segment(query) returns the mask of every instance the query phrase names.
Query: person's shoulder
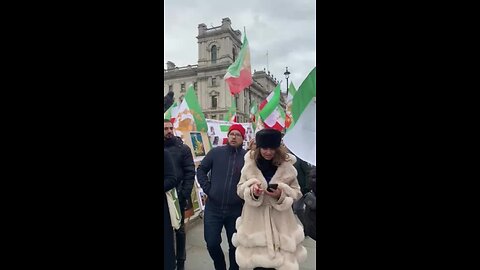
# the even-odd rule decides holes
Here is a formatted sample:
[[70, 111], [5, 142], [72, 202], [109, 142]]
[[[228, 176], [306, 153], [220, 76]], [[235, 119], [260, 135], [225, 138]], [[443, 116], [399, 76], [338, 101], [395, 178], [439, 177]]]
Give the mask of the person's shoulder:
[[211, 149], [209, 153], [213, 151], [214, 154], [218, 155], [227, 154], [229, 150], [229, 146], [225, 145], [221, 145], [223, 146], [218, 146], [214, 148]]
[[177, 145], [181, 148], [185, 150], [186, 149], [190, 150], [190, 147], [185, 143], [183, 141], [180, 137], [177, 137]]
[[288, 153], [287, 154], [287, 162], [291, 164], [292, 166], [296, 166], [295, 165], [297, 162], [297, 157], [295, 155]]
[[227, 146], [221, 145], [223, 146], [218, 146], [213, 148], [208, 152], [210, 153], [219, 153], [225, 151], [226, 147]]
[[175, 141], [175, 144], [178, 145], [184, 145], [184, 143], [181, 137], [177, 136], [174, 137]]
[[246, 151], [244, 155], [244, 159], [245, 161], [249, 159], [253, 160], [254, 159], [253, 154], [252, 155], [253, 150], [246, 150]]

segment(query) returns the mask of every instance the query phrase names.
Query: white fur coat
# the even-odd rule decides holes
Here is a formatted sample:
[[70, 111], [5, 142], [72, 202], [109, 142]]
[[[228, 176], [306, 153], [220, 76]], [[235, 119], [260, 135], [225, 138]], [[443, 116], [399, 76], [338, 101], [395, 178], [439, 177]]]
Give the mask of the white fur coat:
[[297, 179], [297, 172], [293, 165], [297, 159], [290, 154], [290, 161], [281, 164], [269, 183], [278, 183], [278, 188], [282, 190], [281, 197], [277, 200], [263, 193], [257, 200], [253, 196], [249, 187], [258, 182], [264, 190], [268, 184], [248, 151], [245, 157], [245, 162], [237, 188], [237, 193], [245, 202], [241, 216], [237, 219], [236, 224], [237, 233], [233, 235], [232, 242], [236, 249], [236, 261], [241, 269], [251, 269], [258, 267], [274, 268], [280, 270], [299, 270], [298, 263], [306, 260], [307, 250], [300, 244], [304, 239], [303, 227], [297, 220], [292, 209], [292, 203], [302, 196]]

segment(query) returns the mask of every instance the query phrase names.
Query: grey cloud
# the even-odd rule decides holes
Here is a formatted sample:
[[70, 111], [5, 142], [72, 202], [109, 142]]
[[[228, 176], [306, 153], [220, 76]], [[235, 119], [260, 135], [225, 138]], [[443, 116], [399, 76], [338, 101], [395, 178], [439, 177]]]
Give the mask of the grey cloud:
[[215, 0], [206, 1], [198, 0], [165, 0], [165, 49], [164, 54], [165, 60], [173, 61], [179, 66], [191, 64], [196, 64], [198, 51], [196, 37], [198, 24], [205, 23], [208, 27], [221, 25], [222, 18], [229, 17], [232, 21], [232, 28], [244, 31], [243, 27], [246, 27], [251, 53], [252, 69], [261, 70], [266, 67], [266, 52], [269, 51], [269, 69], [278, 80], [283, 80], [282, 85], [283, 90], [286, 84], [284, 76], [285, 66], [288, 66], [291, 73], [289, 81], [293, 81], [297, 88], [315, 65], [316, 46], [315, 25], [315, 0], [309, 0], [272, 0], [268, 1], [252, 0], [235, 1]]

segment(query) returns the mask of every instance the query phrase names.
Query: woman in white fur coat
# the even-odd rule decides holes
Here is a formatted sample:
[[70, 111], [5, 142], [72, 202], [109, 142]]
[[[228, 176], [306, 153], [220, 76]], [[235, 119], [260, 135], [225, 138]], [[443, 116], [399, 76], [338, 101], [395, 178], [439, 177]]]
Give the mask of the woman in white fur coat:
[[[281, 132], [271, 129], [263, 129], [256, 134], [256, 148], [246, 153], [244, 166], [241, 172], [241, 177], [237, 187], [237, 193], [245, 202], [241, 215], [236, 222], [237, 233], [233, 235], [232, 242], [236, 249], [236, 259], [240, 269], [262, 269], [295, 270], [299, 269], [299, 262], [306, 260], [307, 250], [300, 244], [304, 239], [304, 233], [302, 225], [297, 221], [292, 209], [292, 203], [302, 196], [297, 179], [297, 172], [293, 165], [297, 159], [292, 155], [287, 154], [285, 147], [281, 145]], [[269, 184], [278, 184], [277, 189], [267, 189]]]

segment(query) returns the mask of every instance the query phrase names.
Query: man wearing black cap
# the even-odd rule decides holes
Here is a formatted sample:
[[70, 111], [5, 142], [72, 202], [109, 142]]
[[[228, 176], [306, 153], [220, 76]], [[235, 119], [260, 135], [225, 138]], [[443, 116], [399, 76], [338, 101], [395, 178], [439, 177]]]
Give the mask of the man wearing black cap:
[[232, 235], [236, 232], [235, 225], [237, 219], [241, 214], [243, 202], [238, 196], [236, 192], [241, 173], [241, 170], [244, 164], [244, 157], [246, 152], [242, 147], [243, 141], [245, 137], [245, 130], [241, 124], [233, 124], [228, 131], [228, 144], [211, 149], [202, 161], [197, 170], [197, 179], [203, 190], [207, 194], [208, 198], [206, 203], [204, 217], [204, 236], [209, 253], [214, 262], [215, 270], [226, 270], [226, 262], [220, 245], [222, 240], [221, 235], [222, 228], [225, 227], [229, 245], [229, 252], [230, 270], [238, 270], [239, 268], [235, 258], [235, 249], [231, 241]]

